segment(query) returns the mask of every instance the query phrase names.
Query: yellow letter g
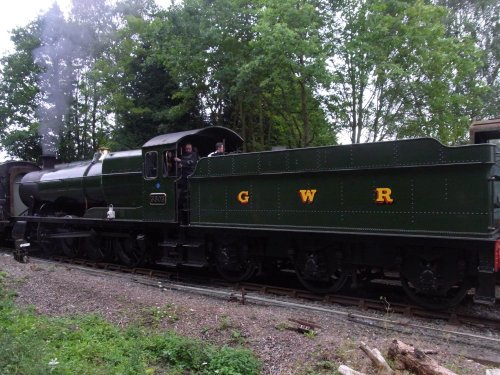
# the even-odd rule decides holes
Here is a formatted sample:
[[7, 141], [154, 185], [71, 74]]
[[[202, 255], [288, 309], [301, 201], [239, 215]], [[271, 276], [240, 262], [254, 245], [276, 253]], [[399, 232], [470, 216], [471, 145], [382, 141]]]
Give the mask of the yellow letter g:
[[242, 204], [248, 204], [249, 200], [249, 192], [247, 191], [240, 191], [237, 196], [237, 200]]

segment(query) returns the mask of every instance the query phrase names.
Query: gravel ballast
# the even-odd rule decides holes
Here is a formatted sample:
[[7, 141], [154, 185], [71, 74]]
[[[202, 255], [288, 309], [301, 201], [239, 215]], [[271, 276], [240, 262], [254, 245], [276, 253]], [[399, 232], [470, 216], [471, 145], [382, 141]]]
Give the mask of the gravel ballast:
[[[141, 284], [122, 277], [111, 277], [94, 274], [65, 265], [51, 265], [35, 262], [24, 264], [16, 262], [10, 254], [0, 254], [0, 270], [7, 273], [9, 286], [17, 292], [17, 304], [21, 306], [34, 306], [37, 313], [55, 316], [95, 313], [119, 326], [125, 327], [131, 324], [145, 324], [158, 331], [171, 330], [181, 335], [198, 338], [217, 345], [242, 346], [252, 350], [263, 362], [263, 374], [333, 374], [341, 363], [369, 374], [376, 373], [369, 360], [358, 347], [361, 340], [372, 348], [378, 348], [385, 356], [392, 340], [398, 339], [422, 350], [431, 350], [433, 359], [458, 374], [483, 374], [495, 364], [485, 365], [483, 359], [500, 359], [500, 345], [495, 349], [494, 341], [485, 346], [467, 343], [452, 334], [438, 331], [431, 334], [424, 329], [401, 330], [396, 327], [359, 322], [354, 323], [345, 316], [262, 304], [248, 303], [244, 305], [224, 299], [168, 289], [168, 283], [157, 288]], [[317, 327], [314, 332], [300, 333], [294, 320], [313, 322]], [[422, 321], [422, 325], [439, 326], [442, 330], [457, 331], [463, 328], [450, 326], [443, 322], [432, 322]], [[498, 332], [477, 331], [472, 333], [498, 338]], [[420, 324], [415, 318], [409, 318], [407, 323]], [[400, 316], [386, 316], [390, 319], [406, 319]], [[386, 315], [373, 313], [378, 319]], [[355, 313], [372, 314], [353, 309]], [[347, 308], [337, 307], [348, 312]]]

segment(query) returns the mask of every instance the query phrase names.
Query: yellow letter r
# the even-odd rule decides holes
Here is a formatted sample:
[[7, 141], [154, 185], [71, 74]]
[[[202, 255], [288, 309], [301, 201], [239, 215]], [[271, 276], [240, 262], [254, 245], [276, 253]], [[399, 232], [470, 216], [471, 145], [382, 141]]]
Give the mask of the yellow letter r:
[[391, 197], [392, 191], [391, 189], [387, 187], [382, 187], [384, 188], [377, 188], [375, 189], [376, 195], [375, 203], [380, 204], [391, 204], [393, 203], [393, 199]]

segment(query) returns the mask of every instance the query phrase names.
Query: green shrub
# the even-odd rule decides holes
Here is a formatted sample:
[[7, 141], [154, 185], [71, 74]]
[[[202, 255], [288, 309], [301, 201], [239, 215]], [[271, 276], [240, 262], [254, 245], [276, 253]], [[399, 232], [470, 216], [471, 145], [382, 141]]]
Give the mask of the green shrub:
[[222, 375], [241, 374], [250, 375], [259, 373], [260, 363], [250, 351], [230, 348], [215, 348], [200, 341], [179, 336], [173, 333], [155, 334], [149, 329], [138, 325], [124, 330], [118, 328], [96, 315], [85, 315], [66, 318], [56, 318], [37, 315], [32, 309], [18, 309], [13, 302], [13, 297], [4, 287], [5, 274], [0, 272], [0, 375], [77, 374], [152, 374], [158, 373], [181, 374], [217, 374]]
[[261, 366], [255, 357], [250, 351], [243, 349], [235, 349], [227, 347], [223, 347], [214, 354], [209, 363], [206, 373], [209, 374], [227, 375], [254, 374], [259, 374]]

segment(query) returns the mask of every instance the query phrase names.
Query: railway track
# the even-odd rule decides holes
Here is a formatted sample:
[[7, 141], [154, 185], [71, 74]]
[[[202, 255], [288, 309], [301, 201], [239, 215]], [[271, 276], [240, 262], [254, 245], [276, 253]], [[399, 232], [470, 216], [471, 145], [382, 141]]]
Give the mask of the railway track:
[[[438, 311], [426, 310], [420, 307], [398, 302], [388, 302], [386, 298], [375, 299], [338, 294], [318, 295], [302, 289], [248, 282], [242, 283], [233, 283], [214, 277], [210, 274], [198, 272], [194, 275], [191, 269], [188, 273], [178, 269], [170, 270], [151, 268], [132, 268], [112, 263], [96, 262], [83, 259], [73, 259], [59, 256], [45, 261], [49, 261], [117, 274], [128, 275], [137, 282], [140, 280], [136, 277], [141, 276], [140, 282], [147, 285], [181, 289], [201, 292], [205, 287], [210, 286], [209, 293], [217, 294], [217, 290], [221, 291], [221, 295], [236, 302], [244, 304], [250, 301], [281, 300], [302, 307], [306, 302], [308, 306], [315, 306], [331, 310], [333, 306], [357, 307], [360, 311], [374, 311], [387, 315], [397, 315], [406, 319], [419, 318], [442, 321], [452, 326], [466, 325], [480, 329], [491, 330], [500, 333], [500, 318], [479, 315], [462, 312], [457, 309], [445, 311]], [[351, 313], [351, 319], [356, 318]], [[289, 301], [302, 301], [293, 303]], [[404, 324], [411, 326], [408, 322]]]

